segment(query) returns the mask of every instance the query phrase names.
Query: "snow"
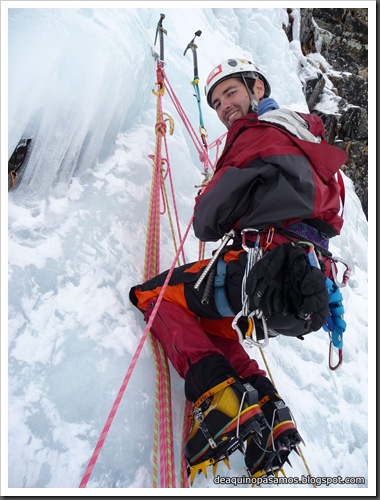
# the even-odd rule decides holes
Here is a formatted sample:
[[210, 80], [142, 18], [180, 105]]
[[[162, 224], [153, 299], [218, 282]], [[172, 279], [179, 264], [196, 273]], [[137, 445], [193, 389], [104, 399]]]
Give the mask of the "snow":
[[[129, 288], [142, 280], [152, 161], [155, 144], [155, 62], [151, 54], [159, 15], [164, 12], [166, 76], [196, 130], [200, 121], [191, 83], [193, 76], [191, 51], [182, 54], [197, 29], [203, 31], [197, 42], [201, 91], [209, 71], [223, 59], [239, 56], [254, 60], [271, 82], [273, 96], [283, 107], [308, 112], [301, 85], [325, 62], [320, 54], [304, 59], [297, 40], [289, 44], [281, 26], [288, 18], [280, 3], [273, 8], [250, 8], [249, 2], [236, 2], [236, 9], [204, 2], [204, 9], [185, 1], [180, 7], [164, 2], [157, 8], [148, 3], [98, 2], [60, 2], [52, 9], [46, 3], [2, 2], [2, 61], [8, 61], [8, 80], [2, 81], [2, 131], [2, 164], [25, 132], [34, 138], [34, 148], [20, 187], [7, 195], [3, 168], [2, 198], [2, 448], [1, 493], [8, 496], [49, 495], [133, 495], [162, 494], [152, 487], [153, 435], [155, 373], [150, 344], [146, 341], [86, 489], [78, 487], [146, 326], [141, 315], [128, 301]], [[352, 266], [351, 279], [343, 290], [346, 326], [343, 366], [335, 372], [328, 369], [328, 338], [323, 329], [302, 341], [281, 337], [271, 340], [264, 353], [275, 383], [293, 413], [306, 446], [301, 448], [315, 479], [364, 477], [365, 485], [295, 486], [262, 486], [260, 494], [328, 494], [365, 495], [374, 490], [373, 470], [375, 433], [374, 382], [375, 324], [370, 315], [375, 310], [373, 287], [376, 260], [367, 253], [375, 244], [351, 181], [343, 175], [346, 187], [345, 222], [341, 235], [331, 241], [331, 251]], [[202, 163], [172, 103], [165, 92], [163, 109], [175, 119], [175, 131], [167, 140], [182, 234], [190, 221], [195, 194], [202, 179]], [[184, 401], [183, 382], [171, 368], [177, 485], [179, 481], [180, 451]], [[228, 495], [238, 486], [240, 495], [256, 493], [249, 486], [213, 484], [212, 478], [197, 477], [192, 490], [163, 490], [165, 495], [189, 494]], [[170, 267], [175, 253], [167, 217], [161, 217], [161, 271]], [[203, 98], [202, 109], [209, 144], [226, 131]], [[239, 477], [245, 472], [242, 454], [236, 453], [231, 457], [231, 471], [220, 465], [219, 474], [228, 478]], [[296, 454], [285, 468], [288, 478], [307, 475], [302, 459]], [[188, 262], [198, 259], [198, 243], [191, 231], [184, 248]], [[318, 108], [330, 114], [337, 110], [328, 85]], [[248, 351], [263, 366], [260, 352], [254, 348]], [[375, 2], [361, 2], [361, 6], [374, 7]], [[372, 170], [370, 188], [376, 184]], [[205, 246], [209, 256], [213, 245]], [[370, 210], [372, 225], [376, 216]]]

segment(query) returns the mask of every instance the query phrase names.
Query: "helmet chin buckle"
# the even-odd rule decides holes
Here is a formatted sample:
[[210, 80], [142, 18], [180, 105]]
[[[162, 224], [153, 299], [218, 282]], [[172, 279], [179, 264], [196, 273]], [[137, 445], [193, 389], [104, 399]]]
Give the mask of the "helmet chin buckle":
[[257, 102], [255, 98], [252, 98], [250, 102], [251, 103], [251, 107], [253, 112], [256, 112], [258, 108], [258, 100]]

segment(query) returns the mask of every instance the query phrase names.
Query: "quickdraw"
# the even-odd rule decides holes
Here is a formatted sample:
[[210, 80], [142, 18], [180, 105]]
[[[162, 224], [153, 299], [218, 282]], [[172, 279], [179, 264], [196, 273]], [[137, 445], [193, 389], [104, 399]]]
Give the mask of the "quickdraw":
[[[329, 352], [329, 367], [333, 372], [343, 364], [343, 334], [346, 329], [346, 323], [343, 318], [344, 316], [343, 298], [339, 288], [346, 286], [351, 272], [350, 268], [346, 262], [342, 259], [337, 257], [331, 257], [333, 281], [327, 277], [325, 278], [327, 290], [329, 295], [329, 306], [330, 312], [326, 322], [323, 328], [330, 335]], [[309, 242], [302, 241], [297, 244], [310, 247], [307, 254], [311, 266], [321, 269], [313, 244]], [[341, 281], [338, 280], [337, 262], [343, 263], [346, 268]], [[336, 363], [333, 361], [334, 355], [334, 347], [338, 352], [338, 359]]]
[[306, 241], [300, 241], [296, 244], [299, 246], [304, 246], [308, 247], [308, 250], [307, 255], [309, 263], [312, 267], [316, 267], [321, 270], [321, 266], [318, 258], [315, 251], [314, 244], [310, 242]]
[[185, 56], [188, 49], [191, 49], [193, 54], [194, 80], [193, 78], [192, 84], [195, 92], [195, 96], [197, 100], [198, 106], [200, 123], [199, 128], [199, 132], [202, 139], [202, 142], [206, 150], [208, 149], [206, 138], [208, 137], [207, 132], [204, 125], [201, 107], [201, 100], [199, 88], [199, 82], [198, 69], [197, 56], [196, 49], [198, 48], [194, 41], [197, 36], [199, 37], [203, 32], [199, 29], [195, 34], [194, 38], [190, 41], [185, 50], [183, 55]]
[[152, 53], [153, 56], [157, 62], [156, 75], [156, 82], [158, 89], [156, 92], [153, 88], [152, 93], [158, 97], [159, 95], [163, 97], [165, 90], [165, 84], [163, 70], [163, 65], [164, 65], [163, 61], [158, 61], [159, 57], [157, 53]]
[[162, 23], [165, 16], [164, 14], [160, 14], [160, 19], [157, 24], [156, 33], [155, 38], [154, 45], [156, 45], [157, 39], [159, 34], [160, 48], [160, 54], [158, 54], [152, 50], [152, 55], [157, 62], [156, 73], [157, 79], [158, 91], [151, 90], [157, 96], [160, 94], [162, 97], [164, 95], [165, 87], [164, 77], [163, 73], [164, 59], [164, 39], [163, 34], [167, 35], [167, 31], [163, 28]]
[[[342, 259], [334, 256], [330, 259], [332, 263], [332, 273], [334, 281], [335, 284], [340, 288], [345, 287], [350, 277], [351, 271], [351, 270], [347, 263]], [[338, 276], [337, 262], [338, 262], [342, 263], [345, 267], [346, 268], [344, 272], [343, 273], [342, 281], [338, 281]]]
[[[337, 284], [332, 282], [329, 278], [326, 278], [326, 284], [329, 294], [329, 301], [330, 313], [324, 326], [322, 328], [330, 334], [329, 359], [329, 368], [333, 371], [340, 367], [343, 361], [343, 334], [346, 328], [346, 323], [343, 318], [344, 308], [342, 303], [343, 297]], [[338, 351], [338, 360], [336, 364], [333, 363], [334, 351], [334, 346]]]
[[[331, 268], [333, 279], [333, 281], [326, 277], [326, 285], [329, 295], [329, 303], [330, 313], [327, 319], [326, 323], [323, 327], [324, 330], [329, 333], [330, 338], [329, 349], [329, 368], [333, 371], [337, 370], [343, 363], [343, 334], [346, 329], [346, 323], [344, 320], [344, 313], [343, 298], [339, 289], [345, 287], [350, 277], [351, 270], [347, 263], [342, 258], [334, 256], [330, 258], [332, 264]], [[339, 281], [338, 276], [337, 262], [342, 263], [345, 267], [341, 281]], [[334, 351], [336, 348], [338, 357], [337, 362], [334, 362]]]
[[[232, 327], [236, 332], [241, 343], [248, 347], [256, 346], [257, 347], [263, 348], [267, 346], [269, 342], [269, 337], [268, 330], [265, 318], [261, 310], [249, 311], [249, 297], [246, 291], [246, 282], [249, 274], [254, 265], [263, 255], [263, 248], [260, 246], [261, 232], [254, 228], [246, 228], [241, 231], [242, 247], [247, 253], [247, 261], [242, 283], [242, 309], [234, 318], [232, 322]], [[254, 317], [261, 319], [264, 333], [264, 337], [261, 341], [254, 337], [253, 334], [256, 330], [255, 328]], [[243, 334], [238, 324], [238, 320], [242, 317], [246, 317], [248, 322], [247, 332]], [[256, 239], [252, 248], [247, 245], [247, 233], [250, 232], [256, 234]], [[266, 249], [270, 245], [271, 239], [273, 236], [273, 231], [268, 233]]]
[[[267, 346], [269, 342], [269, 337], [268, 330], [265, 318], [260, 311], [254, 311], [250, 313], [247, 317], [248, 325], [247, 330], [244, 335], [238, 325], [238, 320], [242, 317], [246, 316], [241, 310], [234, 318], [232, 322], [232, 327], [236, 332], [238, 336], [240, 343], [248, 347], [254, 346], [263, 348]], [[264, 336], [263, 340], [253, 339], [253, 333], [255, 330], [254, 317], [261, 319], [263, 328]]]

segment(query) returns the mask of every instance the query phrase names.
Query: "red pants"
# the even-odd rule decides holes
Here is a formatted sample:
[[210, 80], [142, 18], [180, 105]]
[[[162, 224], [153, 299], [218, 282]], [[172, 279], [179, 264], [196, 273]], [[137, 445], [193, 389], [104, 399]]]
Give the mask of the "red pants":
[[[174, 303], [162, 300], [153, 322], [151, 330], [161, 343], [166, 354], [179, 375], [184, 379], [190, 366], [206, 356], [217, 354], [224, 355], [234, 369], [243, 379], [258, 374], [266, 376], [266, 372], [260, 369], [257, 362], [251, 359], [238, 339], [233, 339], [207, 333], [202, 327], [197, 317], [186, 312], [186, 310]], [[154, 307], [154, 303], [148, 303], [144, 316], [147, 322]]]

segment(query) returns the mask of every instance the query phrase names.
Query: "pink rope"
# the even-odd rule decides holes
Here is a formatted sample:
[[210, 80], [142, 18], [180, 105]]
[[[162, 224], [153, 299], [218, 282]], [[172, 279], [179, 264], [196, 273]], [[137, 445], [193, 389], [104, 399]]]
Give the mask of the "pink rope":
[[204, 170], [207, 172], [209, 165], [212, 169], [212, 164], [208, 156], [206, 149], [200, 140], [186, 114], [183, 108], [175, 94], [170, 84], [165, 75], [166, 87], [169, 95], [190, 136], [196, 148], [199, 155], [204, 154], [206, 156], [202, 156], [204, 164]]
[[166, 213], [167, 209], [166, 203], [165, 196], [164, 186], [162, 182], [161, 184], [161, 192], [162, 208], [163, 206], [162, 210], [159, 211], [160, 215], [164, 215]]
[[223, 134], [218, 138], [210, 144], [209, 149], [211, 149], [215, 147], [216, 145], [215, 159], [213, 167], [213, 170], [215, 170], [215, 167], [219, 157], [219, 150], [224, 138], [225, 138], [228, 132], [226, 132]]
[[[227, 134], [227, 131], [214, 141], [207, 147], [200, 140], [193, 127], [184, 110], [170, 84], [165, 74], [166, 88], [170, 97], [192, 140], [199, 155], [200, 160], [204, 165], [204, 170], [207, 174], [210, 166], [214, 172], [218, 158], [219, 154], [219, 148], [223, 140]], [[210, 159], [208, 152], [216, 146], [217, 148], [214, 164]]]
[[211, 149], [216, 146], [219, 147], [222, 143], [223, 139], [224, 139], [228, 132], [224, 132], [220, 137], [215, 140], [209, 145], [209, 149]]
[[155, 340], [152, 334], [150, 334], [149, 337], [150, 342], [154, 361], [155, 365], [155, 400], [154, 407], [153, 446], [153, 455], [152, 459], [153, 467], [153, 473], [152, 484], [154, 488], [158, 488], [158, 483], [157, 479], [158, 475], [159, 451], [158, 437], [159, 435], [159, 413], [160, 409], [159, 406], [159, 402], [160, 388], [161, 386], [158, 374], [158, 364], [157, 353], [155, 347]]
[[149, 332], [154, 320], [173, 272], [180, 253], [192, 225], [193, 219], [193, 215], [192, 217], [177, 251], [172, 264], [152, 312], [132, 360], [113, 405], [92, 456], [89, 462], [79, 487], [86, 487], [91, 475], [111, 425], [129, 381]]
[[159, 356], [158, 362], [159, 372], [160, 388], [158, 405], [160, 410], [159, 417], [159, 424], [160, 436], [159, 440], [160, 460], [160, 473], [161, 487], [168, 488], [168, 470], [167, 466], [168, 456], [166, 440], [166, 434], [165, 415], [163, 410], [161, 409], [165, 408], [165, 394], [163, 390], [162, 384], [164, 379], [163, 364], [160, 354], [160, 351], [157, 338], [153, 337], [157, 356]]
[[173, 458], [174, 456], [173, 439], [172, 441], [173, 432], [171, 418], [172, 413], [171, 406], [171, 401], [169, 396], [171, 392], [170, 381], [170, 376], [168, 364], [166, 356], [161, 344], [156, 340], [157, 351], [161, 357], [160, 370], [160, 379], [163, 383], [163, 385], [159, 401], [161, 411], [160, 414], [160, 428], [161, 432], [160, 439], [160, 448], [161, 458], [160, 462], [161, 468], [160, 472], [161, 482], [161, 487], [175, 487], [175, 467]]

